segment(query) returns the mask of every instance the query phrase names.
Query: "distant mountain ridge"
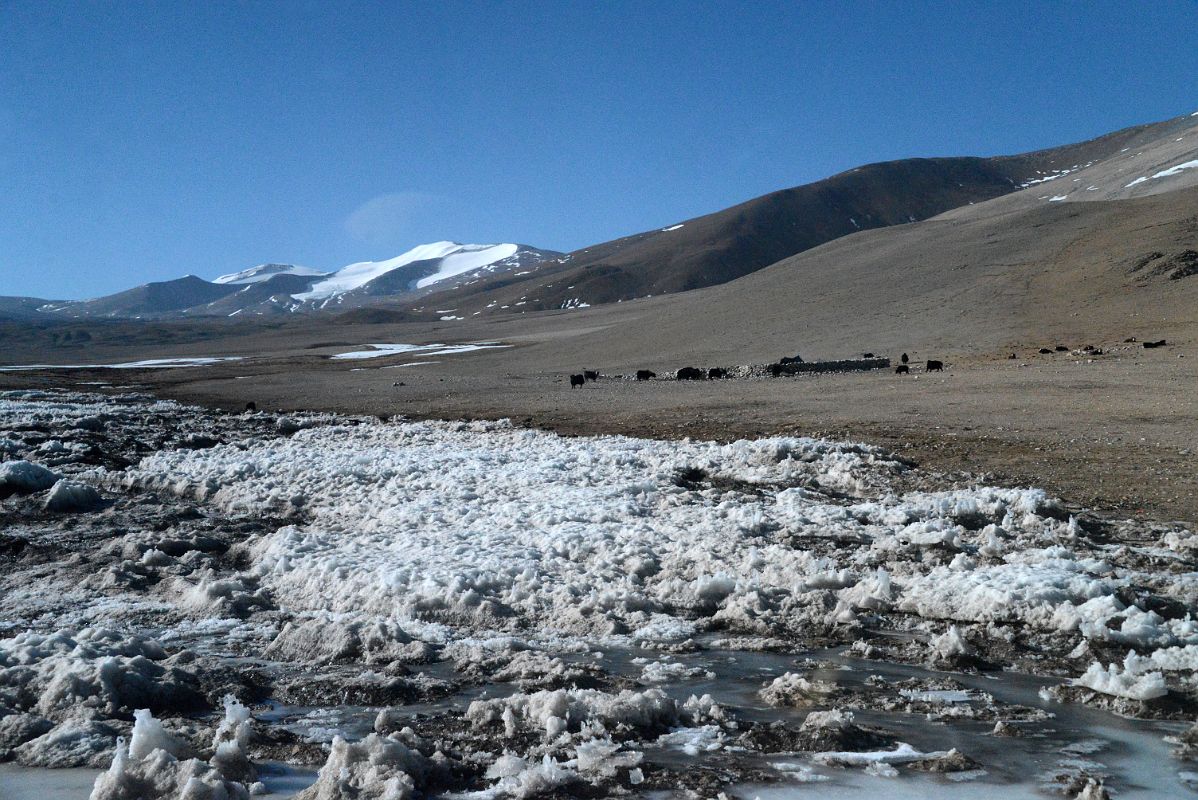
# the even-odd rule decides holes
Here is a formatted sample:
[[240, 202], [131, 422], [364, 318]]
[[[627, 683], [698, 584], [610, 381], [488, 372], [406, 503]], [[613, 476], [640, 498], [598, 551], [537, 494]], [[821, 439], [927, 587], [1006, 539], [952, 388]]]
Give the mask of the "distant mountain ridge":
[[0, 314], [23, 318], [39, 315], [49, 317], [82, 318], [96, 317], [153, 319], [252, 316], [315, 312], [330, 307], [345, 310], [381, 300], [412, 300], [437, 289], [456, 287], [465, 282], [558, 259], [563, 254], [519, 244], [475, 245], [444, 241], [418, 246], [392, 259], [376, 262], [358, 262], [331, 273], [290, 264], [268, 263], [220, 276], [210, 282], [192, 275], [172, 280], [148, 283], [116, 294], [83, 301], [47, 301], [34, 298], [0, 298]]

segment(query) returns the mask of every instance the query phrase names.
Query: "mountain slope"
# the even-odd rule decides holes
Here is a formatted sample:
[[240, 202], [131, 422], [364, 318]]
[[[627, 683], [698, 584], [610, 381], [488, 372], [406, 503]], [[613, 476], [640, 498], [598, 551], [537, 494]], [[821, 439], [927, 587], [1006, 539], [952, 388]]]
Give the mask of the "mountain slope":
[[[575, 251], [557, 265], [547, 265], [520, 280], [510, 275], [433, 296], [430, 303], [490, 314], [519, 307], [525, 311], [601, 304], [725, 283], [808, 249], [859, 231], [913, 222], [1003, 196], [1026, 194], [1023, 206], [1056, 196], [1063, 182], [1088, 181], [1101, 172], [1106, 189], [1070, 199], [1113, 199], [1173, 188], [1158, 179], [1157, 186], [1123, 187], [1120, 181], [1132, 157], [1142, 165], [1172, 163], [1194, 149], [1196, 117], [1187, 116], [1118, 131], [1089, 141], [1019, 155], [984, 158], [913, 159], [868, 165], [807, 185], [769, 194], [712, 214]], [[1198, 175], [1198, 170], [1190, 170], [1181, 182]]]
[[51, 302], [43, 299], [27, 297], [11, 296], [0, 297], [0, 319], [20, 319], [33, 318], [39, 315], [38, 309]]
[[300, 309], [302, 305], [292, 297], [296, 293], [306, 291], [312, 284], [314, 277], [288, 273], [277, 273], [268, 276], [263, 280], [234, 285], [236, 291], [203, 305], [187, 309], [187, 317], [210, 316], [234, 317], [243, 314], [260, 315], [273, 315], [291, 313]]
[[573, 316], [588, 335], [551, 341], [524, 354], [548, 369], [586, 363], [614, 370], [635, 368], [668, 369], [690, 363], [721, 365], [771, 361], [797, 352], [808, 358], [845, 358], [869, 351], [893, 355], [906, 350], [920, 358], [1001, 352], [1005, 347], [1026, 354], [1031, 347], [1122, 341], [1123, 337], [1198, 339], [1198, 186], [1139, 198], [1087, 203], [1045, 203], [998, 213], [988, 204], [920, 223], [857, 233], [797, 255], [735, 281], [697, 291], [593, 309]]
[[55, 313], [69, 317], [93, 316], [112, 317], [156, 317], [186, 310], [238, 291], [239, 286], [228, 284], [222, 285], [208, 282], [191, 274], [182, 278], [169, 281], [148, 283], [116, 294], [89, 300], [47, 304], [41, 311], [48, 313]]

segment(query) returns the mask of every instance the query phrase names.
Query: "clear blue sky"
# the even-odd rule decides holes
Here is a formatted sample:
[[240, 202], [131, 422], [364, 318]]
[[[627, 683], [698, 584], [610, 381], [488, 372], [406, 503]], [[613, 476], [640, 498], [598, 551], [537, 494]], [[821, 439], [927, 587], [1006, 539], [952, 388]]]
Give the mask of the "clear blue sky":
[[0, 2], [0, 294], [79, 299], [192, 272], [207, 278], [269, 260], [332, 269], [353, 261], [389, 257], [426, 240], [517, 241], [564, 251], [713, 211], [778, 188], [805, 183], [865, 162], [912, 156], [1009, 153], [1055, 145], [1198, 110], [1198, 4], [1191, 2], [918, 3], [392, 2]]

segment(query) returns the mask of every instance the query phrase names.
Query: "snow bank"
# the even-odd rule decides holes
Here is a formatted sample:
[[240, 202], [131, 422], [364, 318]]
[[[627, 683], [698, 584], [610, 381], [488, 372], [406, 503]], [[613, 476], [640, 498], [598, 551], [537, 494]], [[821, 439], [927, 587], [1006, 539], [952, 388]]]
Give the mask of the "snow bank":
[[223, 699], [225, 714], [214, 735], [213, 746], [214, 752], [209, 762], [225, 777], [250, 785], [257, 777], [255, 768], [249, 758], [248, 747], [253, 735], [252, 716], [250, 710], [230, 694]]
[[108, 770], [97, 778], [89, 800], [228, 800], [248, 800], [250, 793], [247, 787], [238, 782], [226, 780], [213, 766], [197, 759], [179, 760], [164, 749], [155, 749], [143, 758], [133, 757], [123, 740], [118, 743], [116, 754]]
[[1092, 663], [1085, 673], [1074, 681], [1075, 685], [1086, 687], [1105, 694], [1135, 700], [1145, 701], [1163, 697], [1168, 693], [1163, 674], [1158, 671], [1147, 671], [1153, 661], [1139, 656], [1132, 650], [1126, 657], [1122, 666], [1113, 663], [1104, 668], [1099, 662]]
[[[26, 766], [63, 768], [68, 767], [88, 767], [99, 768], [108, 763], [119, 733], [118, 729], [112, 725], [92, 719], [69, 718], [40, 736], [27, 740], [13, 751], [18, 762]], [[25, 717], [39, 724], [40, 729], [54, 724], [36, 714], [30, 714]]]
[[501, 757], [486, 773], [487, 778], [499, 780], [488, 792], [482, 793], [482, 797], [508, 797], [521, 800], [549, 793], [558, 788], [579, 781], [581, 776], [569, 765], [560, 763], [547, 753], [540, 761], [529, 764], [527, 760], [518, 756], [508, 755]]
[[786, 672], [776, 678], [759, 692], [762, 699], [771, 706], [780, 707], [787, 706], [804, 707], [825, 702], [836, 690], [835, 685], [822, 681], [813, 681], [798, 673]]
[[[249, 447], [161, 452], [120, 477], [124, 485], [155, 489], [210, 502], [233, 514], [287, 513], [301, 507], [312, 522], [282, 529], [254, 544], [255, 572], [279, 603], [287, 608], [441, 622], [469, 631], [501, 629], [507, 620], [533, 621], [551, 630], [579, 633], [643, 632], [644, 637], [687, 635], [694, 626], [678, 618], [677, 608], [715, 612], [733, 594], [751, 594], [759, 581], [805, 574], [811, 557], [780, 546], [750, 562], [736, 538], [722, 535], [730, 527], [747, 535], [798, 519], [792, 500], [763, 512], [754, 496], [725, 497], [718, 503], [676, 485], [675, 476], [684, 469], [754, 485], [803, 481], [841, 491], [875, 482], [875, 470], [896, 468], [872, 448], [800, 439], [678, 444], [621, 438], [571, 439], [494, 424], [415, 423], [315, 429]], [[836, 506], [814, 506], [803, 511], [805, 524], [861, 527]], [[757, 562], [777, 565], [763, 576]]]
[[[259, 517], [276, 514], [304, 520], [247, 541], [248, 569], [239, 576], [214, 578], [197, 587], [196, 602], [220, 613], [241, 613], [212, 594], [239, 581], [245, 596], [298, 616], [272, 646], [277, 652], [333, 660], [370, 653], [408, 660], [420, 647], [505, 634], [525, 636], [537, 648], [567, 637], [625, 645], [679, 643], [718, 626], [735, 634], [791, 639], [811, 631], [869, 622], [874, 615], [905, 614], [948, 623], [920, 627], [935, 634], [931, 654], [948, 661], [970, 656], [965, 625], [1021, 625], [1032, 636], [1060, 636], [1085, 637], [1140, 649], [1198, 646], [1198, 622], [1180, 614], [1165, 615], [1128, 601], [1142, 585], [1163, 596], [1192, 603], [1198, 584], [1183, 575], [1148, 575], [1119, 565], [1120, 552], [1088, 539], [1082, 527], [1041, 490], [977, 486], [940, 492], [904, 491], [906, 467], [875, 447], [787, 437], [728, 443], [651, 441], [619, 437], [566, 438], [500, 423], [371, 423], [308, 428], [286, 438], [157, 453], [110, 479], [112, 488], [148, 489], [208, 503], [226, 514]], [[1159, 550], [1172, 554], [1188, 537], [1163, 533]], [[655, 682], [664, 666], [648, 669], [644, 679]], [[975, 648], [986, 648], [985, 640], [970, 633]]]
[[841, 766], [867, 766], [875, 764], [902, 764], [917, 761], [945, 758], [950, 755], [950, 751], [920, 752], [907, 743], [899, 742], [893, 750], [887, 751], [859, 752], [826, 752], [813, 754], [812, 759], [816, 763]]
[[53, 486], [59, 477], [56, 473], [37, 464], [24, 460], [3, 462], [0, 466], [0, 498], [13, 494], [28, 494], [45, 490]]
[[944, 633], [934, 638], [930, 643], [933, 653], [943, 659], [950, 659], [954, 657], [969, 654], [971, 650], [960, 631], [957, 625], [951, 625]]
[[507, 738], [520, 732], [537, 731], [548, 741], [553, 741], [562, 733], [579, 731], [586, 724], [598, 723], [606, 728], [650, 731], [662, 729], [676, 723], [679, 718], [679, 706], [659, 689], [651, 689], [641, 692], [626, 690], [613, 694], [591, 689], [543, 691], [528, 694], [518, 693], [505, 698], [472, 701], [464, 716], [475, 728], [484, 728], [493, 724], [502, 724]]
[[168, 733], [147, 708], [134, 711], [135, 723], [128, 741], [118, 740], [115, 754], [107, 771], [97, 777], [90, 800], [244, 800], [250, 796], [255, 773], [245, 749], [252, 735], [252, 720], [249, 710], [232, 697], [225, 697], [225, 717], [216, 730], [213, 744], [214, 752], [209, 761], [188, 757], [188, 746]]
[[46, 510], [65, 513], [84, 512], [90, 511], [100, 507], [103, 503], [102, 497], [94, 488], [86, 484], [68, 480], [58, 480], [52, 487], [45, 500], [44, 506]]
[[362, 800], [407, 800], [422, 786], [429, 769], [428, 759], [396, 738], [383, 737], [372, 733], [359, 742], [351, 743], [339, 737], [334, 738], [329, 755], [314, 784], [296, 796], [296, 800], [340, 800], [353, 797]]
[[195, 676], [176, 662], [187, 661], [185, 656], [168, 659], [160, 643], [145, 637], [123, 635], [104, 628], [86, 628], [74, 633], [64, 630], [52, 634], [24, 633], [0, 641], [0, 704], [36, 713], [51, 720], [90, 714], [103, 718], [118, 717], [139, 708], [187, 710], [203, 707], [204, 701], [197, 689]]

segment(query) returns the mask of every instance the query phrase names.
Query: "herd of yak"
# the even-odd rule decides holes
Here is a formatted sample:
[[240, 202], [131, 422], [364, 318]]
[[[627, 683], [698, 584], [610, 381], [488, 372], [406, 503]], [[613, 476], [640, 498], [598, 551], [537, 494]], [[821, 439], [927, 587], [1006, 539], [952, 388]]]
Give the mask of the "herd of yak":
[[[728, 370], [716, 367], [705, 370], [694, 367], [683, 367], [674, 374], [675, 380], [710, 380], [729, 378]], [[787, 371], [787, 365], [804, 362], [802, 358], [797, 355], [793, 357], [783, 357], [776, 363], [766, 365], [766, 372], [772, 377], [779, 377]], [[599, 371], [585, 370], [580, 374], [573, 374], [569, 376], [571, 388], [584, 386], [586, 382], [598, 380]], [[894, 369], [896, 374], [910, 374], [910, 360], [908, 354], [904, 352], [901, 356], [901, 364]], [[944, 362], [940, 360], [928, 359], [925, 368], [925, 372], [943, 372]], [[643, 369], [635, 371], [635, 381], [647, 381], [657, 378], [656, 373]], [[1053, 350], [1043, 346], [1039, 350], [1039, 354], [1050, 354], [1054, 352], [1069, 352], [1071, 348], [1058, 344]], [[1166, 346], [1166, 339], [1142, 342], [1143, 348], [1150, 349]], [[1089, 344], [1082, 350], [1089, 355], [1101, 355], [1104, 351]], [[869, 359], [878, 358], [872, 353], [864, 353], [862, 358]], [[1126, 342], [1136, 342], [1135, 337], [1124, 340]], [[1013, 359], [1018, 358], [1014, 352], [1007, 357]], [[887, 365], [890, 360], [886, 359], [881, 362]]]
[[[715, 367], [704, 370], [696, 367], [682, 367], [674, 375], [674, 380], [715, 380], [729, 378], [729, 373], [727, 369]], [[787, 365], [804, 362], [802, 358], [797, 355], [793, 357], [782, 357], [779, 362], [766, 365], [766, 373], [773, 377], [778, 377], [787, 372]], [[598, 380], [599, 371], [585, 370], [581, 373], [569, 375], [571, 389], [583, 386], [588, 382]], [[656, 372], [642, 369], [635, 372], [635, 381], [647, 381], [657, 378]], [[895, 369], [896, 374], [910, 374], [909, 356], [904, 352], [901, 357], [902, 364]], [[943, 371], [944, 363], [939, 360], [927, 360], [926, 365], [926, 372]], [[873, 353], [864, 353], [863, 358], [868, 359], [877, 358]], [[882, 364], [888, 364], [889, 360], [884, 360]]]

